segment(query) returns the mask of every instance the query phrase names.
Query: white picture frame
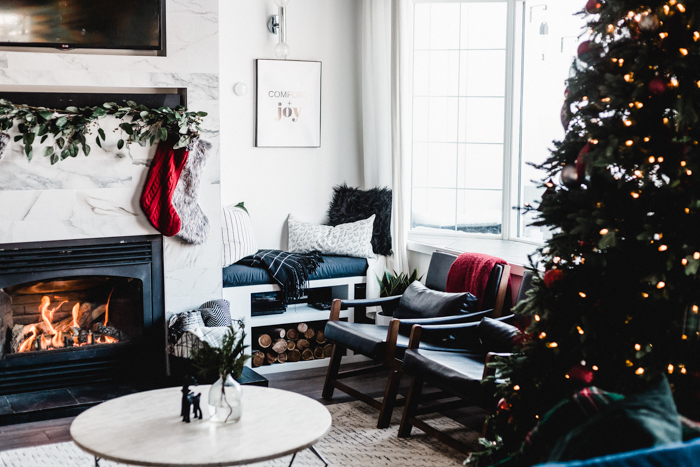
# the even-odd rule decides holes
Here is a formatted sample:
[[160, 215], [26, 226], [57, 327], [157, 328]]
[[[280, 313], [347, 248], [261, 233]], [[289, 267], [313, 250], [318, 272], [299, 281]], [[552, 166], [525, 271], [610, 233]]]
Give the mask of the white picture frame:
[[261, 148], [279, 148], [284, 147], [317, 148], [321, 147], [321, 87], [322, 65], [319, 61], [277, 60], [260, 59], [256, 61], [256, 123], [255, 146]]

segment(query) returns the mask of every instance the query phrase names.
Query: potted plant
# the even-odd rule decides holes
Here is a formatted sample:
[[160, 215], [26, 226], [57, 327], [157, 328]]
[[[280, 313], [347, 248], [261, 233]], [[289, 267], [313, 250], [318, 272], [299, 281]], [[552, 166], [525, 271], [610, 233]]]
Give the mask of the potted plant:
[[241, 387], [235, 378], [240, 378], [246, 360], [250, 358], [250, 354], [245, 356], [244, 351], [248, 346], [244, 345], [246, 334], [243, 320], [237, 320], [229, 327], [228, 332], [222, 339], [221, 347], [214, 347], [203, 341], [201, 348], [193, 349], [192, 358], [195, 366], [199, 369], [201, 374], [205, 379], [212, 376], [219, 377], [210, 388], [208, 402], [210, 414], [210, 420], [215, 423], [222, 423], [237, 422], [241, 416]]
[[[417, 269], [414, 269], [412, 273], [409, 275], [405, 273], [397, 273], [395, 270], [390, 273], [387, 269], [381, 278], [377, 277], [380, 285], [380, 297], [385, 297], [402, 295], [412, 282], [417, 280], [421, 280], [423, 276], [419, 278]], [[382, 305], [382, 315], [390, 318], [398, 307], [398, 302], [393, 302], [393, 303]]]

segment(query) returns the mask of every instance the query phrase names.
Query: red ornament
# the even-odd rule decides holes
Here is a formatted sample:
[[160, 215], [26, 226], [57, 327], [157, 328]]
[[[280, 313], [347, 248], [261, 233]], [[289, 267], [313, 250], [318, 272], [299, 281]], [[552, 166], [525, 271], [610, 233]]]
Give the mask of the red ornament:
[[549, 288], [555, 282], [562, 279], [564, 275], [564, 271], [557, 269], [551, 269], [546, 271], [543, 278], [545, 286]]
[[663, 94], [666, 90], [667, 86], [665, 81], [659, 77], [655, 77], [649, 82], [648, 87], [649, 92], [653, 94]]
[[511, 407], [511, 405], [504, 399], [506, 398], [501, 398], [498, 403], [497, 406], [498, 410], [501, 411], [509, 411]]
[[582, 365], [578, 365], [573, 367], [569, 370], [568, 375], [573, 379], [589, 385], [591, 384], [594, 378], [594, 374], [592, 370]]
[[577, 51], [578, 58], [587, 63], [590, 64], [600, 58], [602, 49], [600, 45], [592, 41], [585, 41], [580, 44]]
[[586, 4], [585, 9], [587, 13], [592, 14], [598, 13], [601, 9], [603, 5], [600, 1], [596, 0], [589, 0]]
[[570, 95], [570, 89], [567, 87], [565, 90], [564, 95], [565, 99], [569, 99], [568, 98]]
[[591, 143], [587, 142], [585, 146], [581, 150], [578, 155], [576, 161], [576, 169], [577, 179], [581, 181], [584, 180], [587, 165], [587, 161], [583, 161], [583, 157], [590, 151], [591, 147]]

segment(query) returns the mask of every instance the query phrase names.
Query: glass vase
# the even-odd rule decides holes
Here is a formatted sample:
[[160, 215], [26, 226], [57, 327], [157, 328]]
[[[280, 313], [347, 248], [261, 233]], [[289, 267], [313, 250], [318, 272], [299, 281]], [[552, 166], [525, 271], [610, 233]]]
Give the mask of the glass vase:
[[241, 402], [242, 394], [240, 385], [230, 374], [219, 378], [210, 388], [208, 401], [210, 417], [210, 421], [217, 424], [234, 423], [240, 419], [242, 411]]

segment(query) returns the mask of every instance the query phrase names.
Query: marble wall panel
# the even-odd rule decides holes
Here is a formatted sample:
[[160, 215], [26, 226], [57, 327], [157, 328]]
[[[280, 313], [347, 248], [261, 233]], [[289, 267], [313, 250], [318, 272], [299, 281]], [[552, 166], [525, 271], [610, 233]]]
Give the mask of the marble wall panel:
[[[213, 144], [202, 181], [198, 202], [210, 220], [211, 230], [208, 240], [202, 245], [190, 245], [176, 237], [164, 239], [164, 267], [166, 274], [166, 311], [175, 312], [197, 306], [207, 300], [221, 297], [221, 278], [219, 100], [218, 0], [167, 0], [167, 57], [150, 57], [48, 53], [0, 52], [0, 85], [48, 85], [60, 90], [61, 86], [143, 87], [187, 87], [190, 109], [209, 112], [202, 126], [202, 137]], [[108, 137], [101, 150], [94, 142], [89, 158], [82, 155], [51, 165], [48, 159], [41, 157], [41, 147], [36, 145], [34, 159], [29, 164], [20, 143], [14, 143], [0, 161], [0, 244], [7, 243], [102, 237], [146, 235], [157, 233], [147, 220], [139, 205], [142, 188], [156, 149], [132, 145], [131, 153], [115, 148], [120, 136], [116, 120], [108, 118], [100, 122]]]

